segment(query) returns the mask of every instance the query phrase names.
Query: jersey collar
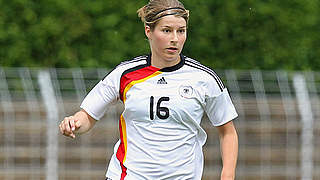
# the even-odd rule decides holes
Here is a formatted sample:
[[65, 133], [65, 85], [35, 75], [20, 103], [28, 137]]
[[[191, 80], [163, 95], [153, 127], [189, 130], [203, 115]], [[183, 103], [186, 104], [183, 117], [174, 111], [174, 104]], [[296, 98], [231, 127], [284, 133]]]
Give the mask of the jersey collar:
[[[177, 64], [173, 66], [163, 68], [158, 71], [165, 72], [170, 72], [175, 71], [179, 69], [184, 65], [185, 61], [185, 57], [181, 54], [180, 55], [180, 62]], [[149, 54], [147, 58], [147, 65], [150, 66], [151, 66], [151, 54]]]

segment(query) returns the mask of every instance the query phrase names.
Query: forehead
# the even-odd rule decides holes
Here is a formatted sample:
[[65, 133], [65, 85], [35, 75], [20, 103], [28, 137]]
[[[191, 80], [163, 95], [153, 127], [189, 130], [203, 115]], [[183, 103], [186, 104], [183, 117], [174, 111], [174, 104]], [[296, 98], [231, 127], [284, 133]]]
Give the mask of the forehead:
[[184, 18], [182, 17], [171, 15], [167, 16], [166, 16], [162, 18], [161, 19], [158, 23], [157, 26], [161, 27], [163, 26], [174, 27], [178, 27], [178, 28], [182, 27], [186, 27], [186, 22]]

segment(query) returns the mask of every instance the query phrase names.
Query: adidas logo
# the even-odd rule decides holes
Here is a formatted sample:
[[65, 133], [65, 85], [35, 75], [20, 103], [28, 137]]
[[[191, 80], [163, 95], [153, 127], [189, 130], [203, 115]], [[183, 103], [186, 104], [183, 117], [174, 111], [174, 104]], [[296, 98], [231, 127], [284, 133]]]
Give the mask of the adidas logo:
[[164, 77], [162, 77], [162, 78], [158, 80], [157, 84], [167, 84], [167, 83]]

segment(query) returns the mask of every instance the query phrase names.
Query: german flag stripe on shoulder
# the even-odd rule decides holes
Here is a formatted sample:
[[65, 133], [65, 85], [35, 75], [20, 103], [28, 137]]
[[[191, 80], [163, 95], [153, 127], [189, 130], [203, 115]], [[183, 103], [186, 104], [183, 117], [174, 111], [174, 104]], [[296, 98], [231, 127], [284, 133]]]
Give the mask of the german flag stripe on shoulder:
[[120, 99], [124, 102], [125, 102], [126, 96], [125, 96], [127, 91], [135, 84], [142, 82], [150, 78], [158, 75], [162, 73], [159, 68], [154, 67], [146, 64], [142, 65], [140, 65], [129, 69], [125, 71], [124, 72], [121, 77], [120, 82]]

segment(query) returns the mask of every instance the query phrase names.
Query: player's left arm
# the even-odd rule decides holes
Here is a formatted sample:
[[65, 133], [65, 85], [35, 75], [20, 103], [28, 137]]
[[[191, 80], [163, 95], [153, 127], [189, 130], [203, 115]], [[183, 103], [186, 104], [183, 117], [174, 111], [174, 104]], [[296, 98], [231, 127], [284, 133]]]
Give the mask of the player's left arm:
[[236, 166], [238, 154], [238, 136], [234, 125], [232, 121], [229, 122], [221, 126], [216, 127], [218, 128], [218, 129], [220, 140], [221, 155], [222, 157], [223, 166], [221, 174], [221, 180], [234, 180], [235, 178]]

